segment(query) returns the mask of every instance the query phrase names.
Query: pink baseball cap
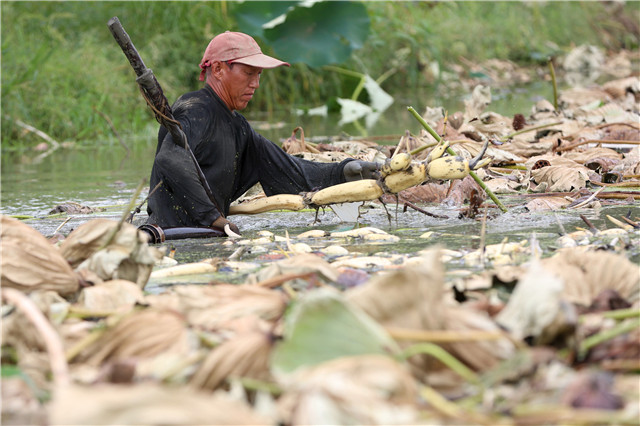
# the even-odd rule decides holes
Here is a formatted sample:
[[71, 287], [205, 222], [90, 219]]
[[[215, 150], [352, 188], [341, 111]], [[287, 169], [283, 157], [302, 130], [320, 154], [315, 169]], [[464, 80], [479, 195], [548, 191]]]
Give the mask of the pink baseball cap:
[[290, 64], [279, 60], [270, 56], [263, 54], [257, 42], [250, 36], [243, 33], [226, 31], [213, 38], [206, 49], [203, 57], [200, 63], [201, 72], [199, 80], [204, 82], [205, 70], [215, 61], [227, 61], [235, 63], [240, 63], [261, 68], [273, 68], [285, 65], [290, 67]]

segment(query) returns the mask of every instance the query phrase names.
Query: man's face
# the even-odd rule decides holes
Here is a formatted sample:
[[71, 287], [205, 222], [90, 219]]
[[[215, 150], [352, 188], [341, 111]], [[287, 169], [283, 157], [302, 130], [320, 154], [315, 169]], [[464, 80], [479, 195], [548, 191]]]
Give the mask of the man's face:
[[248, 104], [259, 85], [262, 68], [255, 67], [239, 63], [233, 63], [231, 64], [223, 63], [221, 73], [221, 82], [224, 92], [223, 99], [231, 110], [243, 110]]

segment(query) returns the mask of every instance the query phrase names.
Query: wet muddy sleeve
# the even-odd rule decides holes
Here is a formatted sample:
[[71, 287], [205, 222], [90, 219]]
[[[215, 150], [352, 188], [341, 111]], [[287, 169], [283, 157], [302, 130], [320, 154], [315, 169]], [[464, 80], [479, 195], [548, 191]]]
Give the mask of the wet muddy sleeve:
[[249, 150], [252, 154], [251, 162], [255, 164], [255, 169], [258, 170], [259, 180], [266, 194], [271, 195], [282, 193], [296, 194], [330, 186], [345, 182], [343, 171], [345, 163], [353, 160], [346, 160], [340, 163], [322, 163], [308, 161], [288, 154], [275, 144], [254, 131], [254, 149]]

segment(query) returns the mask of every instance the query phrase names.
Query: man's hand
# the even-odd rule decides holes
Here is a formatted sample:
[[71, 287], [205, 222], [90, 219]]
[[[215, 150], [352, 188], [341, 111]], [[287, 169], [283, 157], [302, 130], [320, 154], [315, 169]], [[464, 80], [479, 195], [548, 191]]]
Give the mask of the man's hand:
[[226, 231], [225, 226], [229, 224], [229, 229], [233, 232], [238, 235], [240, 235], [240, 232], [238, 227], [234, 224], [225, 218], [221, 216], [211, 224], [211, 227], [222, 229], [225, 229], [225, 233]]
[[367, 162], [358, 160], [347, 162], [347, 164], [344, 167], [343, 171], [346, 181], [354, 181], [362, 179], [377, 179], [380, 175], [380, 164], [375, 162]]

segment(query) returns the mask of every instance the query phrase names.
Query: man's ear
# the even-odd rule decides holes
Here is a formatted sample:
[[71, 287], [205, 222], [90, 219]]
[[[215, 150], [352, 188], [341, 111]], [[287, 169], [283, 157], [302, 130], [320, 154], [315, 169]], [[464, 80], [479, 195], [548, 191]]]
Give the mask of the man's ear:
[[217, 78], [221, 78], [222, 68], [223, 70], [222, 63], [223, 62], [217, 61], [213, 61], [210, 67], [211, 73], [211, 75]]

